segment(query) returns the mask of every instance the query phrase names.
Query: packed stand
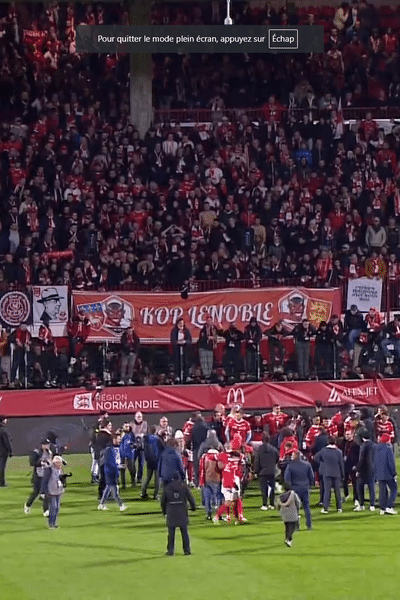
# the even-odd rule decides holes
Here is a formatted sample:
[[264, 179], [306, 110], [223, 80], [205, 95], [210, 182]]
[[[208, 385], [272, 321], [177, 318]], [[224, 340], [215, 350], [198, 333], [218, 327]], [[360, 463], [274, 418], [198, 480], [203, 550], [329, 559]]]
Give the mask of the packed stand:
[[[129, 121], [128, 56], [77, 55], [74, 46], [75, 24], [128, 23], [128, 13], [118, 6], [52, 4], [45, 9], [40, 5], [2, 4], [0, 49], [1, 175], [0, 287], [66, 284], [77, 290], [146, 289], [154, 291], [237, 285], [238, 279], [252, 286], [271, 285], [340, 286], [349, 278], [388, 271], [391, 307], [399, 306], [400, 131], [394, 121], [388, 131], [379, 127], [371, 112], [345, 126], [340, 111], [359, 106], [398, 106], [398, 32], [387, 30], [385, 14], [364, 3], [340, 6], [334, 15], [284, 15], [267, 6], [263, 19], [271, 23], [324, 21], [327, 30], [325, 55], [281, 57], [259, 56], [230, 55], [221, 58], [208, 56], [154, 57], [154, 92], [157, 106], [162, 104], [158, 81], [163, 78], [173, 99], [181, 96], [170, 87], [174, 77], [203, 77], [201, 89], [213, 91], [201, 106], [210, 106], [211, 122], [185, 127], [158, 117], [143, 140]], [[343, 340], [335, 322], [333, 337], [307, 333], [308, 339], [296, 339], [296, 354], [291, 364], [268, 367], [268, 358], [257, 351], [257, 360], [242, 361], [241, 356], [199, 364], [189, 351], [179, 363], [161, 351], [142, 351], [142, 363], [122, 358], [120, 348], [92, 348], [77, 356], [53, 353], [53, 343], [46, 330], [36, 346], [44, 361], [37, 361], [34, 346], [21, 334], [23, 351], [18, 353], [11, 379], [35, 385], [92, 385], [94, 381], [153, 383], [241, 380], [249, 378], [298, 378], [397, 373], [398, 323], [386, 330], [382, 322], [370, 324], [366, 317], [360, 327], [345, 327]], [[244, 109], [224, 115], [229, 97], [236, 107], [260, 106], [260, 116], [254, 121]], [[174, 7], [161, 15], [153, 13], [154, 20], [173, 24]], [[316, 336], [315, 370], [309, 366], [310, 339]], [[197, 22], [211, 19], [197, 7], [192, 10]], [[318, 339], [327, 349], [329, 361], [319, 358]], [[259, 18], [244, 11], [237, 23]], [[355, 342], [365, 347], [356, 360]], [[273, 355], [283, 356], [276, 344]]]

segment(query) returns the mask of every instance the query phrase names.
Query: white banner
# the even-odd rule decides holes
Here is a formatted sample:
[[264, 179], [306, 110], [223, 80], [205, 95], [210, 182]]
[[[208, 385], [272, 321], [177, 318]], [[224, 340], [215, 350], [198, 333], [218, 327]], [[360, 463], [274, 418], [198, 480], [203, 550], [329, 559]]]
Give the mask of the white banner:
[[68, 307], [68, 286], [33, 286], [33, 320], [34, 326], [38, 326], [46, 320], [48, 320], [50, 327], [57, 325], [66, 325], [69, 316]]
[[364, 277], [359, 278], [348, 280], [347, 308], [349, 309], [351, 305], [356, 305], [361, 312], [367, 312], [371, 308], [375, 308], [379, 311], [381, 310], [382, 288], [382, 279], [372, 279]]

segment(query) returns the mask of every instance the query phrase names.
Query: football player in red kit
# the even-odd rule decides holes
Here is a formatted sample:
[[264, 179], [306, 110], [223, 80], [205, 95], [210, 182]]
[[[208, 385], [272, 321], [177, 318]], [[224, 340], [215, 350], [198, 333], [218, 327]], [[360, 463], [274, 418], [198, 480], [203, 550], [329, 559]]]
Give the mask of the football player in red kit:
[[375, 418], [375, 427], [376, 437], [378, 441], [383, 434], [388, 434], [390, 437], [390, 443], [393, 444], [395, 437], [395, 432], [394, 427], [392, 423], [389, 418], [388, 412], [386, 407], [380, 407], [377, 414]]
[[251, 439], [251, 427], [248, 421], [244, 419], [242, 408], [238, 408], [236, 412], [236, 417], [228, 418], [227, 424], [225, 432], [226, 438], [228, 442], [234, 439], [235, 435], [238, 435], [241, 441], [242, 446], [249, 443]]
[[336, 426], [338, 431], [338, 437], [343, 438], [345, 429], [344, 423], [350, 412], [354, 411], [355, 405], [351, 403], [345, 405], [331, 418], [331, 424]]
[[320, 415], [315, 415], [313, 418], [313, 423], [308, 430], [306, 434], [304, 439], [307, 451], [310, 456], [312, 447], [314, 446], [315, 440], [321, 433], [321, 419]]
[[264, 429], [262, 414], [255, 414], [253, 415], [249, 415], [244, 418], [249, 422], [251, 429], [251, 445], [255, 451], [262, 443], [262, 437]]
[[288, 415], [281, 411], [280, 405], [274, 405], [271, 413], [263, 414], [263, 424], [268, 426], [269, 434], [271, 438], [273, 445], [277, 446], [277, 439], [280, 432], [282, 428], [290, 419]]
[[247, 521], [243, 514], [243, 504], [241, 498], [241, 494], [242, 488], [241, 484], [245, 466], [245, 458], [242, 452], [242, 444], [240, 436], [236, 434], [230, 443], [230, 450], [219, 454], [218, 457], [218, 465], [222, 472], [222, 483], [221, 492], [224, 497], [224, 501], [218, 509], [213, 520], [214, 524], [218, 524], [220, 519], [225, 512], [227, 515], [226, 521], [231, 523], [231, 508], [236, 522], [243, 523]]

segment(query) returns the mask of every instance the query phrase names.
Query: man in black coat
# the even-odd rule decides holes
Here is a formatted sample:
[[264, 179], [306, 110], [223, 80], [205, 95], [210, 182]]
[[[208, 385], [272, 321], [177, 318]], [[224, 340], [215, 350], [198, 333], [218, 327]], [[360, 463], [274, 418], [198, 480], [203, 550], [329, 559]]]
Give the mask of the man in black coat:
[[369, 490], [370, 508], [371, 512], [375, 510], [375, 465], [374, 461], [375, 449], [375, 444], [371, 441], [369, 433], [365, 428], [361, 434], [362, 438], [362, 442], [360, 450], [359, 460], [356, 469], [356, 481], [359, 504], [353, 509], [356, 511], [361, 511], [365, 510], [364, 501], [365, 503], [364, 492], [364, 488], [366, 484]]
[[0, 416], [0, 487], [6, 487], [5, 478], [5, 473], [6, 465], [8, 458], [12, 456], [12, 450], [10, 437], [5, 427], [7, 423], [7, 419], [3, 416]]
[[112, 434], [111, 432], [112, 426], [111, 422], [107, 419], [103, 419], [99, 424], [99, 428], [94, 445], [94, 456], [96, 461], [97, 459], [99, 466], [99, 476], [98, 495], [98, 499], [101, 500], [106, 484], [105, 480], [104, 463], [103, 461], [104, 457], [104, 451], [108, 446], [112, 445]]
[[198, 414], [195, 421], [192, 431], [193, 464], [194, 478], [195, 487], [199, 487], [199, 459], [198, 452], [201, 444], [205, 441], [207, 437], [208, 427], [202, 415]]
[[[262, 436], [262, 445], [256, 450], [254, 464], [254, 473], [258, 475], [259, 484], [262, 495], [263, 504], [262, 505], [261, 510], [268, 510], [268, 508], [274, 509], [275, 479], [275, 473], [277, 464], [279, 460], [279, 454], [277, 449], [270, 444], [270, 437], [268, 433], [264, 432]], [[268, 494], [269, 496], [269, 503], [268, 500]]]
[[171, 482], [164, 486], [163, 493], [161, 500], [161, 508], [163, 513], [166, 518], [166, 522], [168, 529], [168, 535], [166, 555], [170, 556], [174, 555], [175, 541], [175, 531], [178, 526], [181, 531], [184, 555], [191, 555], [189, 534], [188, 533], [188, 512], [187, 503], [189, 503], [192, 510], [196, 509], [195, 499], [186, 485], [181, 479], [179, 473], [174, 473]]

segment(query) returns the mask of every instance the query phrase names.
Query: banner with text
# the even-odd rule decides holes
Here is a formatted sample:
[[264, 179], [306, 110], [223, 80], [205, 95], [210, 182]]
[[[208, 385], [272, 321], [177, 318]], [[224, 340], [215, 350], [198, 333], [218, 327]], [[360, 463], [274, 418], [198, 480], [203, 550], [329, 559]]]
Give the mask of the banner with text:
[[381, 310], [382, 288], [382, 279], [373, 279], [362, 277], [361, 278], [351, 279], [348, 282], [347, 307], [349, 309], [351, 305], [356, 305], [361, 312], [367, 312], [371, 308], [376, 308], [380, 311]]
[[170, 340], [171, 329], [182, 316], [195, 341], [209, 313], [215, 323], [227, 328], [230, 322], [234, 322], [242, 331], [254, 315], [263, 330], [274, 325], [278, 320], [282, 320], [286, 331], [290, 332], [305, 316], [317, 327], [322, 320], [328, 321], [332, 314], [341, 314], [341, 293], [339, 289], [270, 288], [265, 289], [221, 290], [202, 293], [198, 292], [190, 293], [188, 299], [184, 300], [178, 292], [164, 293], [124, 292], [118, 293], [72, 292], [76, 311], [83, 309], [91, 322], [91, 333], [88, 341], [118, 341], [125, 328], [132, 324], [142, 342], [166, 342]]
[[321, 381], [277, 383], [270, 382], [221, 387], [217, 385], [186, 386], [132, 387], [112, 387], [97, 391], [88, 391], [84, 389], [46, 390], [26, 390], [22, 391], [4, 390], [0, 392], [1, 413], [8, 417], [53, 416], [76, 416], [97, 415], [103, 410], [113, 414], [129, 414], [139, 410], [145, 413], [191, 412], [198, 410], [211, 412], [219, 402], [228, 408], [234, 404], [241, 404], [245, 410], [269, 410], [276, 402], [284, 408], [302, 409], [315, 407], [315, 399], [321, 400], [324, 407], [336, 410], [338, 406], [351, 402], [359, 406], [396, 405], [400, 404], [400, 378], [387, 380]]

